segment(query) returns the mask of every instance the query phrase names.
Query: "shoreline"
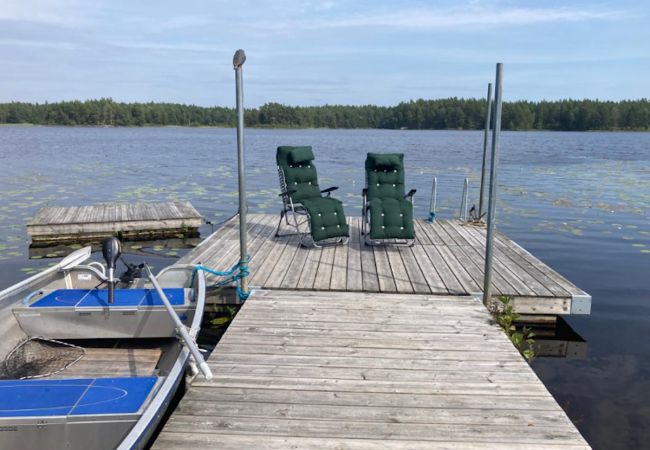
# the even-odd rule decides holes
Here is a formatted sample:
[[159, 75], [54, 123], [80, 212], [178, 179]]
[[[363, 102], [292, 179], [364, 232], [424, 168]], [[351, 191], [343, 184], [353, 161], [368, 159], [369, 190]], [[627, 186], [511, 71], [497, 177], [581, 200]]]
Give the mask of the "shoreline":
[[[0, 127], [55, 127], [68, 128], [117, 129], [160, 128], [212, 129], [234, 129], [236, 126], [218, 125], [160, 125], [154, 124], [132, 125], [80, 125], [21, 123], [0, 123]], [[468, 131], [483, 132], [483, 129], [443, 128], [438, 129], [382, 128], [351, 128], [339, 127], [335, 128], [325, 127], [303, 127], [281, 126], [247, 126], [246, 129], [275, 130], [326, 130], [393, 131], [421, 132], [426, 131]], [[502, 132], [526, 132], [595, 133], [603, 132], [624, 133], [628, 132], [637, 133], [650, 132], [650, 129], [642, 128], [635, 128], [633, 129], [601, 129], [579, 130], [532, 129], [518, 129], [514, 130], [502, 129]]]

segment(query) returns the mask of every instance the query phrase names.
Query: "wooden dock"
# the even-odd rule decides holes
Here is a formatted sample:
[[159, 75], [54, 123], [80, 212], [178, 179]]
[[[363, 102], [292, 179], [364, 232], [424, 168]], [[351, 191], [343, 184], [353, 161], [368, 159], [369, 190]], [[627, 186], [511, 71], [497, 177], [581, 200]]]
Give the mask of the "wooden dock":
[[[301, 249], [297, 236], [274, 237], [277, 216], [251, 214], [249, 226], [249, 252], [251, 256], [251, 284], [257, 287], [238, 313], [208, 360], [215, 377], [210, 382], [200, 377], [192, 385], [154, 443], [153, 448], [239, 449], [244, 448], [275, 449], [295, 448], [342, 449], [585, 449], [589, 446], [480, 301], [484, 231], [452, 221], [416, 222], [416, 246], [399, 248], [365, 247], [360, 238], [360, 218], [349, 218], [352, 234], [349, 246]], [[494, 287], [496, 294], [512, 296], [521, 312], [548, 314], [589, 312], [584, 307], [588, 295], [504, 236], [497, 237]], [[237, 262], [239, 256], [238, 221], [234, 218], [182, 259], [223, 270]]]
[[[276, 238], [274, 234], [278, 219], [277, 215], [250, 214], [249, 219], [249, 248], [252, 286], [267, 289], [285, 289], [414, 294], [477, 295], [482, 293], [485, 244], [485, 229], [467, 225], [455, 220], [438, 220], [432, 223], [416, 219], [416, 241], [413, 247], [390, 248], [365, 246], [360, 235], [360, 217], [348, 217], [351, 233], [349, 245], [321, 248], [304, 248], [299, 245], [299, 237], [295, 235]], [[533, 315], [589, 314], [591, 302], [589, 295], [502, 234], [498, 234], [495, 240], [495, 255], [493, 273], [493, 292], [496, 297], [503, 295], [511, 297], [517, 313]], [[179, 261], [183, 263], [199, 263], [220, 270], [230, 267], [239, 260], [238, 219], [233, 218]]]
[[215, 376], [211, 381], [196, 379], [152, 447], [156, 449], [184, 448], [205, 449], [388, 449], [584, 449], [590, 447], [499, 327], [493, 324], [483, 304], [473, 297], [440, 295], [282, 290], [258, 290], [242, 307], [208, 361]]
[[96, 241], [111, 236], [119, 236], [123, 239], [150, 239], [171, 237], [182, 234], [187, 237], [198, 236], [198, 229], [202, 224], [202, 217], [189, 202], [166, 202], [162, 203], [138, 203], [132, 204], [124, 203], [104, 204], [74, 207], [45, 207], [27, 225], [27, 232], [32, 240], [32, 246], [43, 246], [47, 245]]

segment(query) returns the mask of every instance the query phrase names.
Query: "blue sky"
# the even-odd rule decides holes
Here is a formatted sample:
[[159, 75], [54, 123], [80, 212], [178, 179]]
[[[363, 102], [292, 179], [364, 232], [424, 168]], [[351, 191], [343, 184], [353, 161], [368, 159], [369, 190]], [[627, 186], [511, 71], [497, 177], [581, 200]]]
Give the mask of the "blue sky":
[[253, 107], [271, 101], [294, 105], [349, 104], [395, 104], [402, 100], [447, 97], [484, 97], [487, 83], [493, 79], [495, 62], [504, 62], [504, 100], [577, 98], [624, 99], [650, 96], [650, 1], [480, 1], [363, 1], [135, 0], [0, 0], [0, 101], [52, 101], [109, 97], [119, 101], [161, 101], [230, 106], [234, 103], [232, 55], [237, 48], [245, 48], [248, 60], [244, 67], [246, 104]]

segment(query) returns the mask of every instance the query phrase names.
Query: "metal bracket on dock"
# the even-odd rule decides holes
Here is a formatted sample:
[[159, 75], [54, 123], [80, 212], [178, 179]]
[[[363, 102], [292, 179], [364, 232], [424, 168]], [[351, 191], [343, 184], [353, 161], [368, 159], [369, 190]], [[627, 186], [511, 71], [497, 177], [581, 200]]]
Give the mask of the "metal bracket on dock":
[[472, 299], [476, 300], [482, 303], [483, 296], [483, 292], [473, 292], [469, 293], [469, 295]]
[[587, 294], [573, 294], [571, 301], [571, 314], [591, 314], [591, 305], [592, 297]]

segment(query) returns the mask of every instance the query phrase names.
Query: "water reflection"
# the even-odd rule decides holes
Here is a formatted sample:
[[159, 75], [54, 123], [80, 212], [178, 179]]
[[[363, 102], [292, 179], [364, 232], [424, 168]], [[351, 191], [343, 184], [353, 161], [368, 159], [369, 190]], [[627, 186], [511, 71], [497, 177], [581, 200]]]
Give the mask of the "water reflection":
[[556, 323], [546, 326], [535, 325], [531, 328], [535, 334], [535, 358], [562, 358], [583, 360], [587, 358], [587, 343], [562, 317], [558, 317]]

